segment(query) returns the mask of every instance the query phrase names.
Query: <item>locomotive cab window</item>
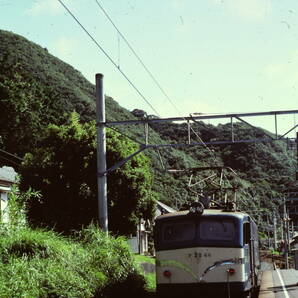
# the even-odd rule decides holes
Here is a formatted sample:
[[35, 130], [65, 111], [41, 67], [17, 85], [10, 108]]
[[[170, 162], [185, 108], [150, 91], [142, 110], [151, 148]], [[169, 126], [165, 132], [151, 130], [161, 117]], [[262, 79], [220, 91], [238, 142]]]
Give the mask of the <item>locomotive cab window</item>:
[[199, 224], [199, 230], [200, 240], [207, 241], [217, 242], [218, 241], [233, 241], [235, 237], [236, 229], [235, 224], [232, 220], [222, 219], [202, 219]]
[[173, 243], [188, 241], [194, 240], [196, 231], [195, 228], [195, 223], [191, 221], [184, 221], [186, 222], [181, 222], [169, 223], [165, 224], [162, 229], [162, 240], [164, 243], [168, 243], [175, 242]]
[[219, 247], [237, 247], [241, 246], [241, 233], [236, 220], [230, 218], [218, 217], [211, 217], [207, 218], [195, 218], [176, 221], [164, 221], [158, 225], [158, 235], [155, 239], [155, 243], [158, 249], [170, 249], [200, 246]]

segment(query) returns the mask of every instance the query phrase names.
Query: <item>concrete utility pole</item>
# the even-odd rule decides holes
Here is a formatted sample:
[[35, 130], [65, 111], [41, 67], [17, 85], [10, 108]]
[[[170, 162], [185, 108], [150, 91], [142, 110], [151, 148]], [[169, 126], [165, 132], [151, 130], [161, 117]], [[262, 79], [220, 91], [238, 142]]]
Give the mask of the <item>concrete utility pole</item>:
[[286, 207], [286, 198], [284, 198], [284, 208], [283, 213], [284, 231], [284, 247], [285, 265], [285, 269], [289, 269], [289, 249], [288, 228], [288, 217]]
[[105, 101], [103, 89], [103, 74], [96, 74], [96, 98], [97, 132], [97, 162], [98, 196], [98, 206], [99, 218], [100, 226], [104, 232], [108, 232], [108, 222], [107, 199], [107, 184], [106, 161], [106, 148], [105, 115]]
[[296, 132], [296, 158], [297, 162], [296, 169], [296, 179], [298, 182], [298, 132]]
[[273, 226], [274, 232], [273, 230], [274, 235], [273, 233], [274, 239], [274, 249], [276, 252], [277, 248], [277, 221], [276, 216], [274, 213], [273, 222]]

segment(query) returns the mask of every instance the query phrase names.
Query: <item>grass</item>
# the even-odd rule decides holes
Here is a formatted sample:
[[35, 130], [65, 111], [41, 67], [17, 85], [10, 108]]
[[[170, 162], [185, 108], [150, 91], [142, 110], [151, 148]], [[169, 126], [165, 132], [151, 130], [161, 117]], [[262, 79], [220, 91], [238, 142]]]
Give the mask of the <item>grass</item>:
[[74, 297], [78, 298], [99, 297], [118, 297], [124, 293], [131, 297], [145, 297], [147, 287], [145, 278], [136, 264], [133, 256], [130, 252], [125, 240], [121, 238], [114, 238], [101, 232], [95, 227], [90, 227], [80, 232], [72, 239], [61, 236], [51, 231], [33, 230], [25, 227], [13, 230], [0, 229], [0, 297]]
[[138, 254], [134, 254], [134, 257], [135, 259], [138, 264], [142, 263], [146, 263], [155, 264], [155, 258], [151, 257]]
[[52, 297], [93, 297], [97, 289], [103, 288], [106, 282], [107, 278], [102, 269], [98, 269], [91, 265], [93, 260], [92, 255], [79, 244], [48, 231], [34, 230], [24, 228], [19, 230], [9, 231], [1, 235], [0, 244], [0, 257], [1, 261], [0, 272], [0, 297], [47, 297], [50, 295]]
[[[146, 288], [148, 292], [152, 292], [151, 293], [156, 291], [156, 274], [154, 273], [149, 273], [143, 272], [146, 282]], [[139, 267], [142, 263], [156, 264], [155, 263], [155, 258], [150, 257], [138, 254], [135, 254], [134, 256], [135, 260]]]
[[145, 287], [148, 292], [156, 292], [156, 274], [154, 273], [148, 273], [150, 274], [145, 274], [146, 283], [146, 287]]

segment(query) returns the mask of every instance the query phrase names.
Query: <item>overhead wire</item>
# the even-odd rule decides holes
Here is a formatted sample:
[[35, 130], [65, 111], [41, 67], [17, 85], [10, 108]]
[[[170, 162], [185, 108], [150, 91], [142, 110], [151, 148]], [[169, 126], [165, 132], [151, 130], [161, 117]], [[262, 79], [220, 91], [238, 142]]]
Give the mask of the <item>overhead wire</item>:
[[[118, 64], [120, 64], [120, 46], [119, 35], [128, 47], [147, 73], [151, 78], [158, 88], [164, 95], [175, 109], [179, 113], [180, 113], [175, 105], [156, 78], [145, 64], [142, 58], [138, 55], [136, 51], [128, 40], [124, 35], [119, 29], [111, 17], [105, 9], [102, 4], [99, 3], [99, 1], [95, 0], [96, 3], [101, 10], [112, 25], [114, 27], [118, 34]], [[160, 160], [161, 164], [164, 169], [166, 169], [164, 164], [159, 150], [157, 149], [158, 156]]]
[[125, 133], [124, 133], [118, 129], [112, 126], [107, 125], [107, 127], [113, 130], [126, 137], [132, 141], [139, 144], [139, 145], [143, 145], [143, 143], [139, 141]]
[[[158, 116], [160, 116], [156, 109], [150, 104], [144, 96], [136, 87], [125, 74], [120, 68], [120, 42], [119, 35], [123, 38], [130, 48], [147, 70], [149, 69], [143, 64], [143, 63], [139, 57], [130, 45], [127, 40], [114, 24], [114, 23], [100, 4], [96, 1], [96, 2], [103, 11], [108, 18], [116, 29], [118, 33], [118, 66], [107, 53], [98, 43], [95, 39], [81, 23], [74, 15], [66, 5], [60, 0], [58, 0], [61, 4], [67, 11], [75, 20], [79, 25], [92, 40], [100, 49], [110, 61], [118, 70], [128, 81], [137, 92], [145, 101], [157, 115]], [[110, 128], [133, 141], [141, 145], [143, 145], [143, 143], [142, 143], [128, 135], [117, 129], [111, 126], [109, 126]], [[161, 156], [159, 152], [158, 150], [159, 158], [161, 158]], [[150, 73], [152, 78], [154, 76]], [[156, 80], [157, 84], [159, 83]]]
[[18, 163], [12, 160], [1, 155], [0, 154], [0, 159], [8, 161], [8, 162], [17, 166], [20, 166], [20, 163]]
[[[96, 3], [101, 10], [121, 37], [129, 48], [151, 78], [162, 93], [170, 103], [173, 107], [181, 116], [181, 112], [174, 103], [173, 101], [161, 85], [156, 78], [145, 64], [144, 62], [124, 35], [119, 29], [116, 25], [115, 23], [107, 12], [104, 8], [99, 2], [98, 0], [95, 0]], [[195, 131], [191, 126], [190, 128], [195, 135], [198, 139], [210, 152], [213, 156], [216, 162], [217, 162], [215, 155], [212, 151]], [[186, 120], [184, 116], [183, 118]]]
[[111, 57], [97, 41], [79, 20], [72, 12], [64, 3], [62, 0], [58, 0], [60, 3], [70, 15], [77, 23], [90, 38], [100, 50], [114, 66], [128, 82], [132, 87], [140, 96], [150, 107], [154, 112], [157, 116], [161, 117], [157, 111], [149, 101], [131, 80], [120, 68], [117, 64]]
[[[160, 116], [156, 109], [152, 105], [136, 86], [120, 68], [119, 64], [120, 62], [118, 56], [118, 66], [115, 62], [110, 56], [83, 25], [79, 20], [65, 4], [62, 0], [58, 0], [60, 3], [71, 16], [90, 38], [101, 51], [116, 68], [135, 90], [141, 97], [151, 108], [158, 116]], [[143, 61], [133, 48], [124, 35], [120, 31], [111, 18], [100, 3], [96, 0], [94, 0], [106, 16], [122, 38], [138, 60], [152, 79], [167, 99], [177, 112], [181, 115], [180, 111], [162, 87], [161, 85], [155, 77], [150, 71]], [[205, 143], [192, 127], [190, 127], [191, 130], [205, 147], [212, 154], [215, 161], [218, 162], [214, 153]], [[119, 50], [119, 44], [118, 42], [118, 52]], [[138, 140], [137, 143], [141, 143]], [[183, 117], [185, 120], [187, 118]], [[137, 140], [132, 140], [135, 141]]]
[[23, 159], [16, 155], [2, 149], [0, 149], [0, 153], [3, 153], [11, 157], [13, 157], [21, 161], [23, 161]]
[[104, 8], [99, 2], [98, 0], [95, 0], [96, 3], [110, 22], [121, 37], [132, 52], [139, 62], [143, 67], [147, 73], [151, 78], [159, 89], [164, 95], [168, 100], [177, 112], [180, 113], [177, 107], [165, 91], [164, 89], [158, 81], [157, 78], [156, 78], [145, 64], [141, 57], [138, 55], [136, 51], [124, 35], [118, 28], [115, 23], [107, 12]]
[[[154, 82], [159, 89], [166, 98], [178, 113], [179, 114], [181, 115], [181, 112], [174, 103], [173, 101], [152, 73], [145, 64], [144, 62], [137, 53], [133, 47], [124, 35], [119, 29], [116, 25], [115, 23], [107, 12], [104, 8], [99, 2], [98, 0], [95, 0], [96, 3], [113, 26], [118, 33], [122, 38], [134, 55]], [[190, 128], [191, 130], [195, 135], [198, 139], [213, 156], [215, 162], [218, 162], [213, 151], [208, 147], [202, 139], [191, 126]], [[186, 120], [184, 116], [183, 118]]]
[[[17, 165], [15, 166], [20, 166], [22, 161], [23, 161], [23, 158], [20, 157], [14, 154], [2, 149], [0, 149], [0, 159], [7, 161], [12, 164]], [[13, 160], [14, 159], [16, 160]]]

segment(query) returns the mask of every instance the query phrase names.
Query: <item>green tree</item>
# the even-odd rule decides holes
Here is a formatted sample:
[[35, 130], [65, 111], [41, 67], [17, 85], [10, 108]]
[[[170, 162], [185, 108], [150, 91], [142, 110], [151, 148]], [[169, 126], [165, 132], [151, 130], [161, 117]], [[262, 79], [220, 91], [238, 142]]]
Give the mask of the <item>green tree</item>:
[[43, 104], [42, 95], [36, 85], [24, 81], [21, 75], [19, 75], [17, 66], [15, 66], [13, 70], [7, 70], [7, 72], [15, 71], [11, 78], [3, 77], [0, 73], [0, 108], [1, 112], [0, 125], [0, 135], [5, 149], [9, 149], [12, 153], [21, 153], [20, 147], [26, 150], [29, 149], [28, 144], [34, 145], [34, 141], [38, 132], [42, 125], [39, 118], [41, 115], [40, 111], [43, 111]]
[[[21, 171], [22, 180], [21, 184], [22, 190], [30, 187], [41, 192], [42, 199], [28, 201], [28, 213], [29, 221], [35, 226], [49, 226], [59, 231], [64, 232], [79, 228], [97, 219], [97, 198], [96, 155], [96, 132], [94, 122], [80, 124], [78, 115], [73, 113], [69, 123], [61, 126], [49, 125], [43, 134], [37, 148], [26, 155]], [[137, 222], [140, 217], [147, 219], [151, 218], [153, 214], [155, 197], [151, 190], [153, 179], [150, 170], [149, 160], [143, 154], [139, 154], [122, 167], [111, 173], [108, 177], [108, 194], [110, 230], [118, 234], [128, 234], [133, 232]], [[111, 130], [107, 130], [107, 157], [108, 167], [137, 150], [135, 145], [122, 136]]]

